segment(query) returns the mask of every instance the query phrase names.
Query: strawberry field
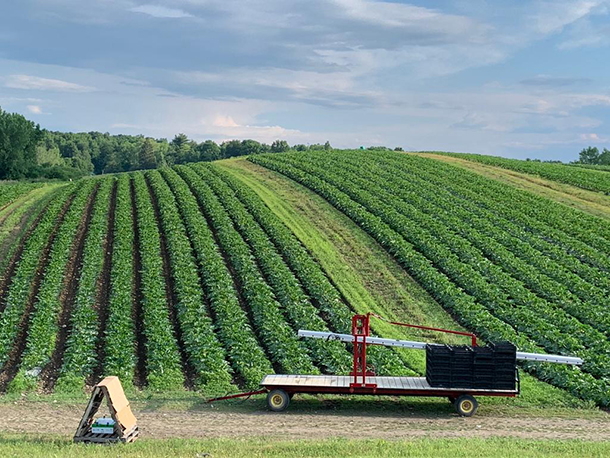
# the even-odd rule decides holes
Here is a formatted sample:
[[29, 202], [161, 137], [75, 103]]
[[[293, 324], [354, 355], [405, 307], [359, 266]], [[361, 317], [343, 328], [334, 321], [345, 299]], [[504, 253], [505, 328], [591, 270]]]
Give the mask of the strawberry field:
[[[72, 392], [87, 387], [105, 375], [118, 374], [126, 385], [152, 390], [203, 389], [210, 392], [225, 392], [247, 387], [256, 387], [264, 375], [275, 372], [315, 373], [349, 373], [352, 357], [341, 343], [299, 340], [295, 332], [301, 328], [347, 332], [351, 324], [351, 309], [324, 272], [294, 235], [248, 187], [213, 165], [196, 165], [78, 181], [59, 189], [44, 204], [23, 238], [15, 241], [15, 256], [7, 266], [0, 296], [0, 391]], [[381, 373], [414, 374], [395, 352], [385, 349], [374, 350], [371, 356]]]
[[[263, 375], [273, 373], [350, 373], [351, 355], [342, 343], [297, 339], [297, 329], [349, 332], [353, 310], [331, 277], [279, 216], [243, 181], [215, 164], [192, 165], [86, 179], [57, 188], [31, 213], [21, 237], [15, 239], [0, 282], [0, 392], [75, 392], [93, 384], [105, 375], [119, 375], [125, 385], [153, 391], [196, 390], [219, 393], [257, 387]], [[367, 233], [457, 321], [487, 340], [512, 340], [524, 351], [574, 354], [586, 360], [583, 368], [530, 364], [523, 367], [536, 376], [598, 405], [610, 406], [610, 228], [602, 220], [431, 159], [384, 152], [313, 152], [253, 156], [249, 160], [295, 181], [318, 194]], [[377, 346], [370, 349], [370, 360], [379, 374], [410, 375], [421, 373], [422, 359]]]
[[608, 322], [610, 232], [605, 221], [500, 184], [482, 177], [430, 159], [390, 153], [335, 152], [327, 153], [269, 155], [250, 157], [251, 161], [281, 173], [313, 190], [349, 217], [374, 238], [433, 296], [465, 326], [488, 340], [512, 340], [524, 351], [581, 355], [587, 361], [581, 370], [556, 366], [526, 365], [526, 369], [539, 377], [582, 397], [606, 406], [610, 401], [610, 348]]

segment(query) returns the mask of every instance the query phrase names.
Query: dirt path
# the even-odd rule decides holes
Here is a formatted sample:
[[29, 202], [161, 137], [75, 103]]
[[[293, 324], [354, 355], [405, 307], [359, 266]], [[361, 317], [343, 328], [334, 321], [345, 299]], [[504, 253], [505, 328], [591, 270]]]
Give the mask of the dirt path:
[[[322, 439], [327, 437], [397, 439], [413, 437], [514, 437], [536, 439], [559, 439], [610, 440], [610, 420], [598, 419], [589, 419], [497, 417], [492, 416], [461, 418], [454, 415], [438, 416], [420, 416], [376, 413], [372, 414], [338, 413], [317, 412], [313, 413], [286, 413], [278, 414], [265, 411], [242, 413], [220, 411], [211, 408], [198, 412], [168, 411], [140, 411], [134, 409], [143, 437], [156, 438], [184, 438], [251, 437], [262, 436], [286, 439]], [[34, 405], [20, 404], [0, 404], [0, 432], [23, 433], [51, 432], [69, 437], [74, 434], [84, 407], [56, 406], [38, 403]]]
[[549, 180], [499, 167], [492, 166], [451, 156], [447, 156], [428, 153], [413, 153], [425, 157], [442, 161], [468, 170], [524, 190], [602, 218], [610, 219], [610, 197], [562, 183]]

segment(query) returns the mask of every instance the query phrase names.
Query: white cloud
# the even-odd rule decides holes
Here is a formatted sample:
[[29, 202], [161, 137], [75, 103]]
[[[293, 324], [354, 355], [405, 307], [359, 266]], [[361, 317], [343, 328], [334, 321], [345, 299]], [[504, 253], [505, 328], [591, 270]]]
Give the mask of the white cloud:
[[141, 13], [157, 18], [185, 18], [194, 17], [191, 14], [180, 9], [170, 8], [158, 5], [146, 4], [131, 8], [130, 11], [134, 12]]
[[568, 25], [576, 22], [601, 8], [604, 9], [608, 3], [607, 0], [554, 0], [552, 1], [543, 1], [538, 3], [537, 10], [531, 17], [535, 28], [538, 32], [546, 35], [562, 31]]
[[28, 105], [27, 108], [28, 109], [30, 113], [37, 114], [43, 114], [42, 109], [40, 106], [36, 105]]
[[10, 75], [6, 81], [5, 86], [9, 88], [20, 89], [66, 92], [91, 92], [95, 90], [95, 88], [61, 80], [45, 78], [27, 75]]
[[583, 140], [592, 140], [599, 141], [600, 139], [600, 137], [595, 133], [588, 133], [586, 134], [581, 134], [580, 138]]
[[218, 127], [230, 128], [233, 127], [239, 127], [239, 125], [235, 122], [231, 116], [217, 115], [219, 116], [216, 116], [212, 124], [213, 126]]

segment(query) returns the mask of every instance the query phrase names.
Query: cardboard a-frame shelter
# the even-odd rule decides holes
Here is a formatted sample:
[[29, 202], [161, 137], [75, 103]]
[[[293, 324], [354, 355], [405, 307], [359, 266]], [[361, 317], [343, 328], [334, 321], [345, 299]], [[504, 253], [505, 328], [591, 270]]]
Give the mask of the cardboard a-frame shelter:
[[[94, 387], [90, 400], [76, 432], [74, 438], [74, 442], [93, 442], [98, 443], [121, 442], [131, 442], [138, 438], [139, 432], [136, 422], [136, 419], [132, 412], [118, 377], [111, 376], [104, 379]], [[105, 397], [110, 413], [115, 422], [113, 434], [93, 434], [91, 427], [94, 421], [94, 417]]]

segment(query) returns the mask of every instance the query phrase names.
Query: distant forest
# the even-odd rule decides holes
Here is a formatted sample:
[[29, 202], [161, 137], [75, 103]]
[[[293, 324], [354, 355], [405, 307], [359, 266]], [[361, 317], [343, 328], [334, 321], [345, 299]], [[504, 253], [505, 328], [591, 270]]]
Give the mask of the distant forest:
[[[190, 139], [184, 134], [178, 134], [171, 140], [128, 135], [113, 135], [98, 132], [78, 133], [67, 133], [48, 131], [19, 114], [5, 112], [0, 107], [0, 179], [73, 179], [87, 175], [131, 171], [191, 162], [208, 161], [252, 154], [288, 151], [291, 147], [286, 141], [278, 140], [269, 145], [252, 140], [230, 140], [219, 145], [213, 141], [207, 140], [200, 143]], [[300, 150], [332, 149], [328, 141], [325, 145], [296, 145], [292, 148]]]

